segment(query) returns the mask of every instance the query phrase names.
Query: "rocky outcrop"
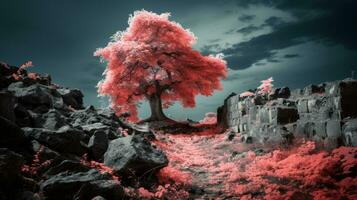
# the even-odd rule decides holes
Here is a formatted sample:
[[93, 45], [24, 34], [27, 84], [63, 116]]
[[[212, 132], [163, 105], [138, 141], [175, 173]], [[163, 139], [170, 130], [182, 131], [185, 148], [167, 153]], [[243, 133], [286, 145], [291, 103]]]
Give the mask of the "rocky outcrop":
[[120, 138], [111, 141], [109, 145], [108, 149], [104, 156], [104, 164], [111, 167], [118, 173], [123, 174], [134, 174], [139, 176], [150, 172], [154, 172], [168, 165], [168, 160], [165, 154], [160, 150], [152, 146], [149, 141], [142, 137], [138, 135], [134, 135], [128, 137]]
[[239, 97], [239, 95], [232, 95], [226, 99], [224, 105], [219, 109], [218, 116], [218, 121], [235, 132], [243, 133], [244, 138], [248, 138], [256, 142], [267, 143], [286, 142], [286, 138], [301, 137], [312, 139], [316, 141], [324, 147], [328, 149], [334, 148], [340, 145], [348, 145], [356, 146], [356, 133], [354, 124], [357, 113], [357, 80], [346, 79], [346, 80], [307, 86], [303, 89], [298, 89], [291, 91], [288, 87], [274, 89], [270, 95], [264, 95], [256, 94], [250, 97]]
[[[86, 172], [73, 173], [67, 172], [63, 172], [56, 175], [50, 178], [43, 182], [40, 186], [40, 190], [47, 198], [54, 199], [59, 199], [63, 200], [68, 199], [73, 199], [74, 197], [81, 188], [87, 184], [105, 184], [105, 181], [109, 181], [111, 177], [109, 174], [103, 174], [96, 170], [93, 169]], [[121, 193], [123, 191], [121, 187], [120, 189]], [[98, 188], [106, 188], [98, 186]], [[102, 183], [97, 181], [102, 180]]]
[[[144, 174], [148, 169], [153, 172], [168, 164], [167, 159], [163, 152], [155, 148], [144, 137], [156, 138], [151, 130], [138, 127], [119, 119], [111, 109], [97, 109], [92, 106], [84, 107], [83, 102], [83, 95], [80, 90], [62, 87], [51, 82], [51, 76], [29, 73], [25, 70], [0, 62], [0, 199], [81, 199], [85, 200], [100, 196], [107, 199], [123, 199], [124, 191], [122, 186], [110, 168], [102, 163], [105, 156], [107, 164], [115, 168], [114, 172], [127, 172], [133, 170], [139, 174]], [[126, 179], [125, 173], [120, 178]], [[132, 136], [125, 137], [128, 134]]]

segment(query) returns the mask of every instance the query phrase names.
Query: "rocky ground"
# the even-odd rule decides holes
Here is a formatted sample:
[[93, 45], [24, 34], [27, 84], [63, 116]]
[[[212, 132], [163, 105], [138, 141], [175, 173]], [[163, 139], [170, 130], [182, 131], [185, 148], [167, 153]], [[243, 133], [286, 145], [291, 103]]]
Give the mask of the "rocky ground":
[[49, 75], [29, 73], [24, 69], [0, 63], [0, 200], [27, 199], [25, 200], [53, 199], [176, 199], [357, 199], [356, 191], [357, 179], [357, 147], [341, 147], [330, 150], [321, 149], [312, 142], [296, 138], [292, 144], [282, 146], [279, 144], [267, 146], [260, 143], [251, 143], [242, 135], [210, 125], [201, 125], [193, 123], [137, 125], [128, 123], [122, 118], [118, 118], [112, 110], [83, 106], [83, 95], [80, 90], [67, 88], [53, 84]]

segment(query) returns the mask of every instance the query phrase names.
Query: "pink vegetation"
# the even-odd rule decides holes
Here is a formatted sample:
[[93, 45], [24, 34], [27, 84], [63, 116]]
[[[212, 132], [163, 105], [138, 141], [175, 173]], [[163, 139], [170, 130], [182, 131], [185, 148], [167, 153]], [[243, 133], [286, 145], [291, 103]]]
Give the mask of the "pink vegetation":
[[119, 177], [115, 175], [115, 173], [113, 169], [107, 166], [102, 163], [95, 161], [92, 160], [90, 161], [87, 160], [87, 156], [88, 155], [84, 154], [80, 162], [84, 165], [88, 166], [92, 168], [96, 169], [103, 174], [107, 173], [111, 175], [113, 180], [119, 181]]
[[256, 95], [255, 94], [249, 91], [247, 91], [242, 93], [241, 92], [240, 97], [244, 98], [242, 97], [248, 97]]
[[28, 176], [32, 177], [38, 175], [38, 172], [42, 170], [47, 168], [52, 162], [52, 160], [41, 161], [41, 155], [44, 150], [45, 147], [42, 145], [41, 145], [39, 150], [35, 154], [31, 164], [30, 165], [26, 165], [26, 164], [22, 166], [22, 172]]
[[111, 97], [111, 104], [118, 114], [129, 112], [131, 120], [137, 120], [137, 105], [140, 100], [149, 100], [155, 97], [159, 97], [162, 101], [163, 107], [167, 108], [176, 101], [180, 101], [184, 107], [195, 107], [195, 96], [199, 94], [207, 96], [212, 95], [214, 90], [222, 89], [220, 81], [227, 76], [226, 64], [221, 55], [217, 56], [204, 56], [192, 47], [196, 40], [195, 36], [188, 30], [186, 30], [179, 24], [169, 20], [169, 13], [157, 14], [143, 10], [134, 12], [134, 15], [129, 18], [129, 26], [125, 31], [117, 33], [105, 48], [98, 49], [93, 55], [99, 56], [108, 63], [105, 73], [105, 79], [98, 84], [98, 90], [101, 95], [107, 95]]
[[25, 69], [29, 67], [32, 67], [33, 65], [32, 61], [28, 61], [26, 62], [20, 66], [19, 71], [20, 69], [20, 71]]
[[314, 199], [319, 200], [332, 199], [357, 199], [357, 180], [355, 176], [357, 164], [357, 147], [341, 147], [330, 152], [318, 150], [313, 142], [308, 141], [286, 150], [265, 149], [268, 153], [259, 156], [251, 150], [253, 146], [241, 143], [238, 135], [231, 141], [227, 141], [224, 134], [215, 134], [212, 128], [212, 134], [208, 134], [209, 130], [197, 135], [158, 135], [159, 141], [155, 143], [162, 148], [168, 156], [170, 162], [168, 167], [163, 169], [158, 175], [159, 179], [167, 182], [168, 177], [172, 179], [170, 183], [175, 180], [179, 183], [184, 183], [197, 186], [204, 189], [207, 193], [212, 194], [211, 199], [218, 199], [220, 195], [243, 199], [269, 199], [273, 200], [288, 199]]
[[258, 93], [261, 94], [270, 94], [272, 91], [273, 86], [272, 82], [274, 81], [272, 77], [269, 78], [261, 81], [261, 85], [258, 88]]
[[205, 125], [209, 125], [216, 124], [217, 122], [217, 117], [216, 113], [211, 112], [207, 112], [209, 113], [206, 113], [204, 119], [199, 121], [200, 124]]

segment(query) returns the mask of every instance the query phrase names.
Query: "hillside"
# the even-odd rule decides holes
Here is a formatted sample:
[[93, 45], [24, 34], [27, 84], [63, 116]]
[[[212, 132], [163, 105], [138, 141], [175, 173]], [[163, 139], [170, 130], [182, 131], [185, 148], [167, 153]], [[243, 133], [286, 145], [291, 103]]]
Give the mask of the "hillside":
[[183, 123], [164, 127], [130, 123], [123, 117], [119, 117], [110, 109], [99, 109], [92, 106], [83, 107], [83, 93], [77, 89], [68, 88], [52, 83], [51, 76], [28, 72], [24, 69], [0, 62], [0, 199], [8, 200], [19, 199], [84, 199], [239, 199], [357, 199], [357, 142], [356, 103], [357, 87], [357, 80], [346, 80], [318, 85], [311, 85], [301, 90], [291, 91], [287, 88], [275, 89], [271, 95], [260, 95], [256, 93], [251, 97], [229, 96], [218, 110], [218, 125], [210, 125]]

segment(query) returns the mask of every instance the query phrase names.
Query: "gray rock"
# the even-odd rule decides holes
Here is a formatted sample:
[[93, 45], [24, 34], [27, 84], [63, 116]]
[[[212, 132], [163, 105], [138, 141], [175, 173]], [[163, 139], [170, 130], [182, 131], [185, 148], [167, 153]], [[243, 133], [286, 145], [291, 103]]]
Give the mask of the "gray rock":
[[357, 145], [357, 119], [349, 119], [343, 126], [343, 141], [346, 146], [352, 146], [356, 147]]
[[81, 126], [84, 131], [90, 135], [92, 135], [95, 133], [93, 132], [100, 131], [104, 131], [110, 129], [110, 127], [99, 122], [91, 124], [88, 124]]
[[21, 154], [27, 157], [31, 155], [33, 151], [31, 149], [32, 146], [30, 142], [26, 137], [24, 133], [18, 126], [7, 119], [0, 116], [0, 131], [1, 129], [0, 136], [0, 147], [4, 148], [4, 147]]
[[149, 141], [137, 135], [132, 136], [128, 136], [123, 138], [119, 138], [111, 141], [108, 149], [104, 156], [104, 164], [108, 166], [114, 168], [112, 169], [119, 173], [124, 173], [140, 175], [150, 172], [154, 172], [168, 165], [168, 160], [165, 154], [160, 150], [152, 146]]
[[329, 120], [328, 122], [327, 120], [326, 128], [326, 132], [328, 137], [331, 138], [337, 138], [341, 137], [341, 121], [339, 120]]
[[298, 101], [297, 108], [299, 113], [306, 113], [310, 112], [308, 110], [308, 103], [307, 99], [302, 99]]
[[59, 88], [58, 91], [61, 95], [65, 104], [72, 107], [72, 108], [77, 109], [82, 109], [83, 107], [83, 95], [81, 91], [77, 89]]
[[101, 180], [108, 180], [112, 177], [108, 174], [101, 174], [98, 170], [92, 169], [87, 172], [71, 173], [67, 172], [63, 172], [51, 177], [40, 184], [40, 190], [48, 199], [59, 200], [73, 199], [74, 196], [84, 184], [94, 181]]
[[57, 165], [50, 168], [46, 173], [46, 175], [54, 175], [58, 174], [62, 172], [69, 172], [73, 173], [80, 172], [86, 172], [90, 170], [90, 167], [84, 165], [79, 162], [75, 161], [67, 160], [65, 160], [63, 161]]
[[14, 108], [14, 112], [16, 120], [15, 119], [16, 124], [20, 127], [32, 127], [34, 123], [33, 122], [33, 118], [29, 111], [23, 106], [20, 104], [16, 104]]
[[15, 122], [15, 115], [14, 111], [15, 103], [16, 100], [14, 96], [9, 92], [0, 92], [0, 116], [4, 117], [13, 122]]
[[27, 87], [22, 83], [24, 82], [16, 82], [9, 85], [8, 90], [13, 92], [15, 97], [17, 97], [19, 103], [23, 104], [26, 107], [32, 109], [36, 109], [37, 107], [41, 107], [41, 111], [46, 111], [46, 109], [53, 108], [53, 107], [57, 108], [61, 108], [63, 105], [62, 97], [61, 96], [57, 91], [56, 89], [36, 83]]
[[32, 148], [34, 152], [41, 152], [39, 157], [40, 161], [40, 162], [44, 162], [48, 160], [52, 160], [60, 157], [60, 154], [43, 145], [41, 145], [38, 141], [34, 140], [31, 141], [32, 145]]
[[85, 135], [82, 131], [68, 127], [70, 126], [65, 126], [56, 131], [40, 128], [22, 128], [24, 131], [26, 136], [31, 139], [34, 139], [43, 144], [56, 151], [63, 153], [71, 153], [80, 156], [87, 152], [86, 144], [88, 140], [88, 136]]
[[99, 194], [102, 198], [107, 199], [124, 199], [125, 197], [125, 193], [123, 188], [119, 183], [118, 181], [110, 180], [97, 180], [99, 181], [94, 181], [84, 184], [77, 193], [74, 198], [76, 200], [85, 200], [92, 199], [98, 196]]
[[18, 199], [22, 189], [23, 185], [23, 178], [21, 172], [21, 168], [24, 162], [24, 160], [22, 156], [5, 148], [0, 148], [0, 194], [4, 194], [7, 198], [4, 199]]
[[103, 197], [101, 196], [97, 196], [91, 199], [92, 200], [107, 200]]
[[47, 112], [47, 113], [41, 115], [33, 121], [35, 121], [35, 127], [38, 128], [43, 128], [51, 130], [57, 130], [64, 126], [68, 125], [66, 121], [67, 121], [66, 119], [61, 113], [54, 109], [52, 109]]
[[89, 152], [89, 157], [97, 161], [102, 161], [104, 153], [105, 153], [108, 147], [108, 144], [109, 142], [107, 134], [103, 131], [96, 131], [90, 139], [88, 144]]

